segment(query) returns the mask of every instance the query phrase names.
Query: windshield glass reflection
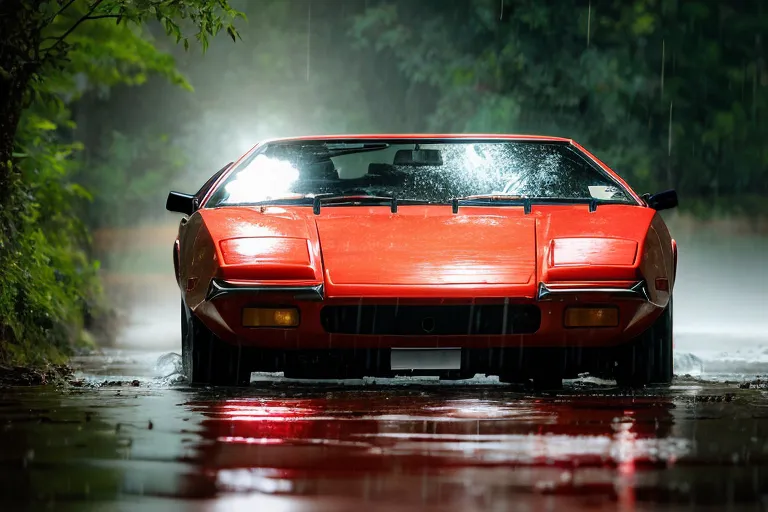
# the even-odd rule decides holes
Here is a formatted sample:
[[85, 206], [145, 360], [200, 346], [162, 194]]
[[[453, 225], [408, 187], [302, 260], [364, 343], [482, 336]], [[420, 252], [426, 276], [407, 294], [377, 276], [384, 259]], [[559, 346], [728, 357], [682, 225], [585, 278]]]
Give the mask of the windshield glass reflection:
[[559, 198], [631, 203], [630, 194], [618, 183], [599, 170], [567, 144], [540, 142], [491, 142], [411, 143], [363, 142], [354, 144], [308, 141], [270, 143], [240, 164], [214, 193], [207, 207], [278, 201], [282, 199], [301, 203], [320, 194], [380, 196], [443, 203], [457, 197], [480, 196]]

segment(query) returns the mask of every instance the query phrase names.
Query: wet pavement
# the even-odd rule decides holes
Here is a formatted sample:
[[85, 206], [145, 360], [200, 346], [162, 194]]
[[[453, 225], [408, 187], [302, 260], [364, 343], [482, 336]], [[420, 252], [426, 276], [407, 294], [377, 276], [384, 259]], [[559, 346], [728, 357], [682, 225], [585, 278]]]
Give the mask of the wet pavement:
[[368, 380], [322, 383], [290, 381], [277, 376], [255, 374], [251, 387], [242, 390], [188, 387], [178, 373], [178, 357], [173, 354], [111, 352], [75, 360], [80, 368], [75, 386], [60, 387], [0, 389], [0, 510], [273, 510], [277, 511], [410, 510], [762, 510], [768, 503], [768, 395], [760, 388], [741, 389], [738, 384], [679, 377], [671, 387], [622, 394], [610, 382], [570, 381], [562, 392], [535, 394], [482, 377], [468, 382], [441, 382], [429, 379]]

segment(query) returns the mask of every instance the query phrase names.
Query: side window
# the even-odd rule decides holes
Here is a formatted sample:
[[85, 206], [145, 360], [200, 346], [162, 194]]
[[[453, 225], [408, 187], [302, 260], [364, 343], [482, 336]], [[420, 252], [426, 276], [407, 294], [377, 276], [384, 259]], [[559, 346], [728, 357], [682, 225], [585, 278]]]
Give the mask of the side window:
[[230, 162], [214, 174], [212, 177], [208, 179], [195, 195], [195, 198], [198, 204], [203, 199], [213, 185], [218, 179], [226, 170], [230, 168], [233, 163], [234, 162]]

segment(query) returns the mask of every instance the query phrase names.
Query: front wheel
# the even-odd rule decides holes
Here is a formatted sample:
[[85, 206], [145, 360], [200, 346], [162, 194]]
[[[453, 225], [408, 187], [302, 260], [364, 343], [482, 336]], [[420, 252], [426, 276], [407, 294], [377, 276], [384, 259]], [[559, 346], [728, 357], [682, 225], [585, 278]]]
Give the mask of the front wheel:
[[670, 384], [673, 377], [673, 318], [672, 297], [669, 303], [660, 317], [656, 320], [652, 326], [626, 347], [622, 347], [617, 355], [614, 371], [614, 377], [620, 387], [641, 387], [651, 384]]
[[207, 328], [203, 324], [182, 301], [181, 307], [182, 363], [184, 372], [191, 383], [200, 384], [238, 386], [247, 386], [250, 382], [252, 365], [249, 351], [241, 347], [228, 344], [221, 340]]

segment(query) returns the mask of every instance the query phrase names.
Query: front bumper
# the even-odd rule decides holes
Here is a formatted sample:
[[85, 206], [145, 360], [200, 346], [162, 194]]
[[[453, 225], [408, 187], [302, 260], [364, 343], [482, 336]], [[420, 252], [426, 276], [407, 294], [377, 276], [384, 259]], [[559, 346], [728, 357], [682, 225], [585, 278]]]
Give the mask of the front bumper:
[[[537, 297], [521, 298], [365, 298], [324, 298], [322, 284], [310, 284], [285, 286], [275, 285], [265, 286], [247, 282], [212, 280], [205, 300], [195, 308], [195, 313], [214, 333], [225, 341], [250, 346], [283, 350], [326, 349], [364, 349], [454, 347], [473, 349], [547, 347], [610, 347], [628, 342], [649, 327], [663, 309], [648, 300], [648, 290], [644, 282], [574, 283], [566, 285], [540, 283]], [[457, 311], [484, 307], [537, 308], [540, 314], [540, 322], [534, 331], [519, 332], [508, 326], [496, 331], [470, 329], [461, 333], [451, 330], [426, 332], [381, 330], [359, 330], [355, 332], [332, 332], [323, 311], [327, 306], [365, 309], [374, 306], [393, 308], [416, 306], [431, 307], [455, 306]], [[297, 328], [248, 328], [242, 326], [242, 309], [253, 306], [296, 307], [300, 309], [301, 323]], [[566, 307], [575, 305], [615, 306], [619, 311], [619, 324], [615, 327], [587, 328], [565, 328], [563, 322]]]

